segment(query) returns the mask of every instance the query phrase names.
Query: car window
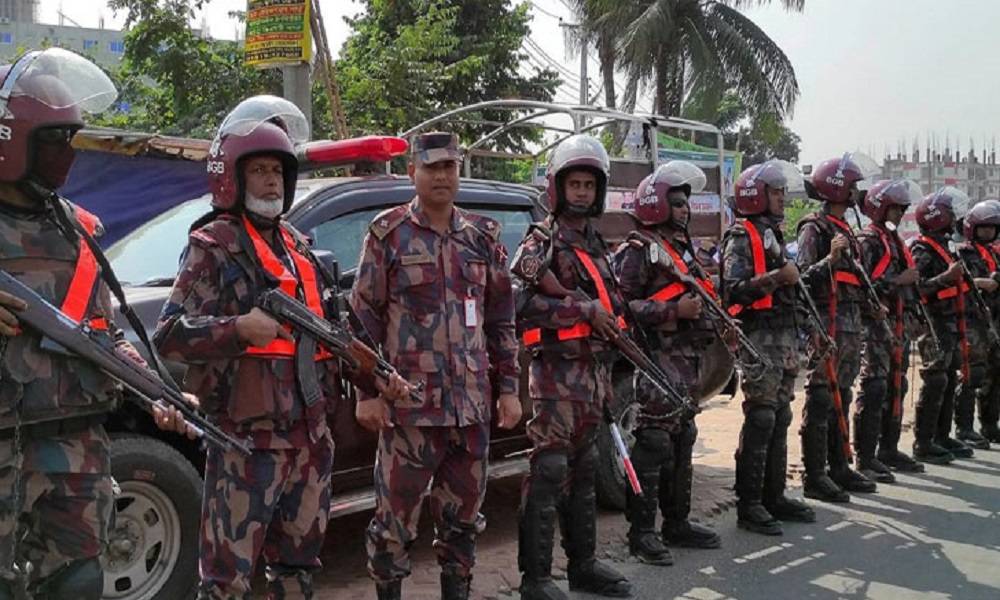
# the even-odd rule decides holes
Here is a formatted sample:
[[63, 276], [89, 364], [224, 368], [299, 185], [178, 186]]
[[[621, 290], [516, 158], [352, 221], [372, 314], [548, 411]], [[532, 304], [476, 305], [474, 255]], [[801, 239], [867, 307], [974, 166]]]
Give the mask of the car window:
[[210, 196], [206, 195], [179, 205], [167, 211], [138, 228], [111, 246], [106, 253], [116, 275], [124, 283], [136, 285], [153, 280], [175, 277], [178, 269], [180, 255], [187, 243], [189, 226], [198, 218], [210, 210]]
[[[311, 233], [315, 248], [332, 251], [343, 272], [356, 268], [364, 237], [373, 218], [387, 206], [340, 215], [314, 228]], [[526, 209], [510, 209], [476, 208], [474, 212], [490, 217], [498, 221], [502, 227], [501, 240], [510, 253], [517, 247], [532, 221], [531, 213]]]

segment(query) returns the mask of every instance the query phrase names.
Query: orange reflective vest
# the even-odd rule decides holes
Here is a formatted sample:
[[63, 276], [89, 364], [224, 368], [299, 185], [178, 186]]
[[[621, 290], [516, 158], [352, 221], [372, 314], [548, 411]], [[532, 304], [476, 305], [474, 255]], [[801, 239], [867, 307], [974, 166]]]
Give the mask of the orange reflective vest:
[[[949, 267], [954, 261], [954, 259], [947, 250], [946, 250], [932, 238], [921, 235], [916, 240], [925, 243], [933, 249]], [[952, 286], [938, 291], [936, 295], [938, 300], [943, 300], [957, 297], [959, 293], [959, 286]], [[963, 294], [970, 290], [968, 283], [963, 280], [961, 283], [961, 290]]]
[[[877, 227], [871, 227], [879, 236], [884, 248], [884, 253], [872, 272], [872, 280], [878, 280], [884, 275], [890, 265], [892, 256], [889, 235], [889, 233]], [[905, 244], [900, 243], [898, 246], [900, 248], [908, 269], [915, 269], [915, 263], [911, 253]]]
[[[661, 288], [647, 299], [658, 301], [668, 301], [681, 295], [687, 291], [687, 285], [682, 282], [675, 282]], [[677, 270], [682, 274], [689, 275], [689, 270], [686, 264], [669, 242], [663, 240], [662, 245], [672, 260]], [[710, 279], [695, 278], [699, 285], [713, 298], [718, 299], [718, 296], [714, 286]]]
[[[857, 287], [861, 287], [861, 282], [857, 275], [850, 271], [839, 271], [834, 271], [834, 280], [838, 283], [842, 283]], [[824, 215], [827, 220], [845, 232], [849, 239], [853, 239], [852, 231], [849, 225], [845, 222], [828, 214]]]
[[[740, 221], [748, 233], [750, 241], [752, 258], [754, 269], [754, 276], [757, 277], [766, 273], [766, 258], [762, 239], [760, 234], [755, 225], [749, 220]], [[773, 308], [773, 294], [769, 294], [755, 301], [750, 305], [750, 309], [757, 310], [764, 310]], [[733, 304], [728, 307], [728, 311], [730, 315], [735, 316], [741, 313], [746, 307], [740, 304]]]
[[[75, 322], [80, 323], [84, 321], [87, 311], [95, 294], [95, 289], [99, 272], [99, 267], [96, 259], [87, 241], [81, 236], [79, 240], [77, 260], [74, 273], [62, 304], [60, 310]], [[88, 234], [94, 236], [98, 222], [98, 217], [78, 206], [74, 206], [75, 216]], [[108, 330], [108, 324], [105, 318], [98, 317], [90, 319], [88, 323], [91, 328], [98, 330]]]
[[[589, 254], [580, 248], [573, 248], [574, 252], [584, 267], [596, 287], [600, 304], [610, 314], [614, 314], [613, 306], [600, 273]], [[592, 330], [590, 324], [586, 322], [579, 322], [573, 326], [561, 329], [555, 331], [555, 341], [560, 342], [590, 337]], [[525, 331], [522, 335], [522, 341], [527, 348], [543, 343], [543, 331], [540, 327]], [[622, 329], [626, 329], [626, 323], [620, 315], [618, 319], [618, 326]]]
[[977, 250], [989, 269], [990, 274], [994, 273], [997, 269], [996, 261], [989, 250], [981, 244], [977, 243], [973, 243], [973, 245]]
[[[289, 271], [265, 241], [249, 219], [244, 214], [243, 222], [260, 263], [266, 271], [278, 279], [282, 291], [294, 298], [298, 297], [297, 290], [301, 283], [306, 306], [317, 316], [323, 317], [324, 313], [314, 267], [309, 259], [297, 251], [294, 239], [283, 226], [279, 226], [280, 238], [298, 273], [299, 280]], [[296, 343], [292, 341], [276, 338], [265, 347], [250, 347], [245, 350], [245, 354], [259, 357], [290, 358], [295, 357]]]

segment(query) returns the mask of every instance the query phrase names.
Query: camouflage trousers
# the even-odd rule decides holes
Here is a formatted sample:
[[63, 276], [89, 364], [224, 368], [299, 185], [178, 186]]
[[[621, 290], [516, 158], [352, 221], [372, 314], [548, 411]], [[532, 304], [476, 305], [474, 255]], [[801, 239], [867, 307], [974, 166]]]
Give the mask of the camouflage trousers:
[[[860, 371], [862, 333], [838, 331], [836, 337], [837, 351], [833, 357], [836, 379], [832, 382], [828, 372], [827, 359], [822, 359], [815, 348], [810, 354], [807, 373], [805, 401], [800, 432], [803, 450], [803, 458], [807, 473], [817, 474], [823, 471], [828, 460], [831, 470], [844, 470], [847, 466], [847, 444], [850, 434], [841, 430], [841, 424], [849, 429], [849, 418], [853, 395], [852, 386]], [[834, 390], [840, 393], [841, 406], [838, 412], [834, 398]]]
[[254, 449], [250, 457], [235, 451], [226, 452], [211, 446], [207, 452], [202, 518], [199, 598], [227, 600], [251, 598], [251, 584], [258, 558], [262, 553], [267, 566], [268, 598], [311, 598], [311, 573], [322, 566], [319, 558], [327, 525], [331, 491], [330, 486], [334, 447], [328, 436], [303, 448], [287, 449]]
[[962, 374], [964, 360], [960, 338], [952, 323], [936, 318], [935, 329], [940, 339], [940, 347], [935, 345], [930, 335], [923, 335], [918, 341], [918, 348], [922, 359], [921, 376], [923, 383], [916, 406], [915, 434], [920, 442], [932, 439], [942, 440], [951, 436], [953, 418], [962, 427], [972, 425], [976, 392], [986, 381], [988, 343], [985, 330], [972, 326], [967, 331], [969, 348], [968, 380]]
[[[903, 407], [908, 386], [907, 375], [910, 351], [910, 340], [904, 335], [902, 342], [889, 337], [880, 325], [869, 322], [861, 353], [860, 388], [852, 420], [854, 450], [861, 462], [875, 456], [877, 448], [885, 452], [896, 451], [903, 419]], [[898, 371], [893, 362], [894, 353], [901, 342], [902, 345], [902, 354]], [[890, 318], [890, 327], [894, 323]]]
[[[0, 441], [0, 489], [2, 494], [0, 520], [0, 575], [4, 580], [10, 578], [15, 534], [17, 530], [17, 560], [20, 565], [30, 561], [34, 569], [32, 587], [45, 588], [46, 580], [53, 579], [69, 565], [98, 558], [106, 544], [113, 505], [110, 465], [110, 442], [102, 426], [98, 425], [76, 433], [38, 439], [23, 439], [20, 485], [17, 502], [19, 512], [15, 518], [14, 482], [17, 476], [12, 438]], [[100, 567], [89, 569], [93, 577], [100, 579]], [[101, 581], [88, 581], [88, 585], [100, 590]], [[0, 592], [5, 585], [0, 580]]]
[[994, 349], [988, 357], [987, 370], [987, 376], [983, 386], [976, 392], [979, 414], [979, 421], [982, 429], [988, 431], [995, 431], [1000, 421], [1000, 349]]
[[416, 540], [423, 501], [429, 496], [431, 514], [435, 529], [434, 549], [441, 569], [467, 576], [475, 564], [475, 539], [485, 528], [485, 518], [480, 512], [486, 489], [490, 427], [488, 422], [461, 427], [444, 427], [396, 426], [381, 430], [374, 471], [376, 500], [376, 510], [366, 532], [369, 574], [377, 581], [391, 581], [409, 576], [411, 569], [409, 550]]

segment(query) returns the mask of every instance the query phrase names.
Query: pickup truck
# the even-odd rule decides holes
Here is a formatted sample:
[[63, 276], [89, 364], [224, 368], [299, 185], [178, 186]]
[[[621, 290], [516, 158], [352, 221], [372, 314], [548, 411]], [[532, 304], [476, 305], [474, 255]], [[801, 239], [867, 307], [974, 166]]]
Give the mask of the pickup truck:
[[[157, 430], [146, 415], [128, 403], [109, 420], [108, 429], [113, 438], [112, 471], [121, 491], [116, 500], [116, 519], [105, 559], [105, 598], [164, 600], [185, 597], [197, 580], [198, 538], [204, 449], [183, 437]], [[409, 201], [414, 195], [412, 184], [405, 176], [381, 175], [371, 177], [310, 179], [300, 180], [294, 204], [286, 218], [314, 240], [314, 248], [332, 252], [340, 265], [342, 289], [349, 289], [368, 224], [381, 210]], [[154, 329], [161, 308], [170, 291], [191, 222], [209, 210], [208, 196], [183, 203], [159, 216], [114, 244], [107, 253], [119, 278], [125, 283], [126, 297], [150, 332]], [[377, 436], [361, 428], [353, 418], [354, 402], [342, 402], [330, 421], [336, 445], [333, 479], [332, 517], [373, 508], [372, 479]], [[457, 201], [460, 206], [492, 217], [502, 224], [502, 242], [513, 252], [531, 223], [545, 217], [535, 187], [463, 178]], [[517, 475], [525, 472], [530, 445], [522, 424], [515, 431], [493, 430], [490, 477]], [[599, 498], [605, 506], [623, 508], [625, 479], [607, 430], [600, 438]], [[618, 414], [631, 402], [631, 371], [623, 366], [617, 374]], [[183, 365], [167, 364], [179, 381], [183, 376]], [[521, 394], [525, 415], [531, 414], [530, 402]], [[127, 329], [127, 322], [121, 317], [116, 322]], [[125, 330], [135, 342], [134, 331]]]

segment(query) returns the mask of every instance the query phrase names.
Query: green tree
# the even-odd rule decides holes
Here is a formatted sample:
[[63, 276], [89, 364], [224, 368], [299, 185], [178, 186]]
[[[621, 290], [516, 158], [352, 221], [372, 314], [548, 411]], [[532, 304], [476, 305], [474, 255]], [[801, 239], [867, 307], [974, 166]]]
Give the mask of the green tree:
[[[510, 0], [364, 0], [362, 15], [349, 20], [353, 32], [344, 45], [336, 68], [348, 124], [353, 133], [379, 133], [403, 131], [433, 116], [456, 107], [494, 99], [511, 98], [550, 101], [559, 82], [556, 72], [537, 70], [529, 75], [522, 74], [520, 65], [527, 57], [520, 48], [529, 31], [528, 4], [512, 6]], [[496, 127], [487, 123], [508, 120], [510, 113], [482, 110], [478, 115], [465, 115], [465, 123], [443, 123], [442, 128], [456, 130], [467, 142]], [[521, 149], [527, 141], [537, 139], [537, 134], [529, 129], [522, 129], [496, 141], [496, 148]]]
[[281, 92], [281, 76], [277, 70], [259, 70], [244, 66], [242, 46], [235, 42], [200, 37], [189, 27], [189, 20], [208, 0], [110, 0], [109, 7], [127, 12], [126, 22], [125, 51], [120, 69], [113, 75], [119, 87], [122, 106], [128, 106], [128, 110], [115, 112], [102, 117], [97, 124], [196, 137], [211, 137], [224, 116], [233, 106], [246, 97], [263, 93], [277, 94]]
[[[653, 87], [655, 94], [654, 110], [665, 115], [679, 115], [687, 96], [701, 94], [707, 102], [720, 102], [726, 91], [732, 90], [746, 106], [757, 112], [782, 115], [791, 110], [799, 92], [793, 67], [784, 52], [755, 24], [739, 11], [750, 5], [769, 4], [770, 0], [575, 0], [574, 5], [585, 26], [592, 32], [598, 48], [606, 90], [609, 83], [609, 72], [619, 69], [627, 74], [628, 82], [621, 105], [628, 110], [633, 109], [638, 88]], [[786, 9], [800, 11], [806, 0], [781, 0]], [[601, 49], [609, 46], [613, 38], [616, 58], [612, 62]]]

